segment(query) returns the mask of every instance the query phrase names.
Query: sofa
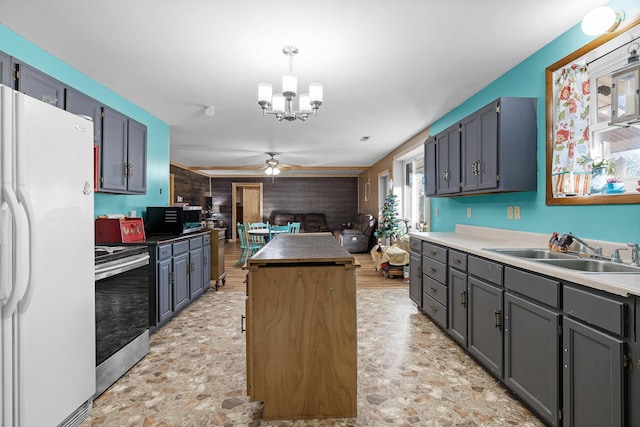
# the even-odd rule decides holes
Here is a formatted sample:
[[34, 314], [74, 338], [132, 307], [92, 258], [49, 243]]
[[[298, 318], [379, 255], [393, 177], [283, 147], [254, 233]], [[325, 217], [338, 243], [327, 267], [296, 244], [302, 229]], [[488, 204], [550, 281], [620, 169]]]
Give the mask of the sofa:
[[364, 252], [368, 251], [373, 245], [373, 233], [377, 224], [377, 220], [372, 214], [366, 213], [358, 213], [353, 223], [346, 224], [347, 227], [333, 232], [334, 236], [343, 247], [351, 253]]
[[324, 214], [320, 213], [280, 213], [278, 212], [273, 214], [270, 219], [270, 224], [275, 225], [288, 225], [288, 223], [296, 222], [300, 223], [300, 233], [311, 232], [326, 232], [330, 231]]

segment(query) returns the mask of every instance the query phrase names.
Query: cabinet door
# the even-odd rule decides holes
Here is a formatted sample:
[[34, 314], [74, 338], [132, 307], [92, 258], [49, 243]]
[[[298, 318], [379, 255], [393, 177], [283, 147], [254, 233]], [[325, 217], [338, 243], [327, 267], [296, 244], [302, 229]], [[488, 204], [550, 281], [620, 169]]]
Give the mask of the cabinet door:
[[[477, 129], [479, 142], [478, 177], [477, 190], [497, 188], [499, 183], [498, 178], [498, 146], [499, 142], [498, 127], [499, 114], [497, 101], [479, 110], [475, 115], [478, 127]], [[536, 162], [532, 158], [531, 161]]]
[[101, 156], [100, 160], [102, 173], [99, 186], [100, 190], [111, 192], [125, 192], [127, 189], [126, 162], [127, 164], [127, 138], [128, 122], [126, 116], [109, 108], [104, 107], [102, 120], [103, 126], [103, 136]]
[[170, 258], [158, 262], [156, 275], [157, 279], [157, 313], [158, 318], [154, 320], [153, 325], [159, 323], [172, 316], [173, 312], [172, 305], [171, 271], [172, 261]]
[[211, 276], [211, 270], [210, 266], [211, 260], [211, 246], [206, 244], [203, 248], [203, 285], [204, 291], [208, 290], [210, 286]]
[[558, 425], [559, 393], [560, 380], [559, 373], [560, 336], [559, 334], [560, 314], [509, 293], [505, 293], [504, 338], [505, 383], [521, 398], [532, 407], [549, 423], [554, 426]]
[[435, 195], [437, 192], [437, 177], [438, 175], [436, 157], [436, 141], [435, 137], [430, 137], [425, 143], [425, 166], [424, 170], [425, 182], [425, 192], [426, 196]]
[[436, 137], [436, 146], [437, 168], [438, 177], [437, 178], [437, 194], [448, 194], [460, 192], [460, 129], [458, 124], [452, 126]]
[[572, 427], [595, 426], [624, 426], [624, 400], [623, 341], [581, 324], [565, 316], [563, 322], [563, 425]]
[[102, 140], [102, 126], [101, 115], [102, 107], [99, 102], [81, 93], [69, 88], [65, 89], [65, 110], [75, 114], [91, 117], [94, 125], [94, 143], [100, 148]]
[[468, 297], [467, 284], [467, 276], [465, 273], [449, 268], [449, 298], [448, 303], [449, 325], [448, 331], [453, 338], [465, 347], [467, 346], [467, 327], [468, 323], [467, 308]]
[[421, 257], [418, 253], [410, 252], [410, 284], [409, 288], [410, 294], [410, 298], [413, 302], [417, 304], [418, 308], [422, 308], [422, 280]]
[[190, 251], [189, 256], [189, 282], [190, 298], [193, 299], [198, 297], [203, 291], [203, 248], [201, 247]]
[[462, 191], [468, 191], [477, 190], [478, 186], [478, 178], [480, 166], [479, 144], [478, 131], [478, 125], [476, 119], [476, 115], [471, 115], [463, 120], [461, 124], [461, 169]]
[[29, 66], [22, 63], [17, 63], [18, 69], [17, 90], [27, 95], [62, 109], [64, 105], [64, 87], [62, 83], [43, 73]]
[[174, 311], [178, 311], [188, 305], [190, 298], [188, 275], [189, 271], [189, 253], [184, 253], [173, 257], [172, 267], [174, 275], [173, 293]]
[[146, 194], [146, 179], [147, 175], [146, 171], [147, 155], [147, 130], [146, 126], [131, 119], [128, 120], [127, 145], [127, 153], [128, 173], [127, 188], [128, 192], [138, 194]]
[[502, 289], [496, 287], [470, 276], [468, 276], [468, 350], [473, 355], [488, 369], [501, 378], [503, 375], [503, 345], [502, 326], [503, 320]]
[[0, 52], [0, 84], [13, 88], [14, 87], [13, 82], [13, 76], [11, 64], [11, 57], [3, 52]]

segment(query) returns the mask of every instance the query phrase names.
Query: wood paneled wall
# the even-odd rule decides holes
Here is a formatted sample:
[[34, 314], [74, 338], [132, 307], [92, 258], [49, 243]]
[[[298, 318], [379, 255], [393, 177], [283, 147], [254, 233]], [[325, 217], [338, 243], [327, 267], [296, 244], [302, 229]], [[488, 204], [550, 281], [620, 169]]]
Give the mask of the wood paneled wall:
[[[263, 208], [264, 220], [270, 220], [275, 212], [308, 213], [325, 213], [328, 225], [331, 230], [339, 228], [342, 224], [353, 220], [358, 212], [358, 177], [291, 177], [281, 176], [276, 178], [274, 183], [269, 177], [237, 177], [211, 178], [211, 195], [209, 191], [209, 178], [171, 164], [170, 172], [175, 175], [175, 195], [183, 197], [184, 201], [194, 205], [199, 205], [201, 196], [212, 196], [212, 204], [221, 206], [221, 213], [217, 215], [218, 219], [223, 221], [228, 226], [232, 219], [232, 183], [252, 183], [259, 182], [263, 183]], [[228, 229], [227, 237], [231, 237]]]

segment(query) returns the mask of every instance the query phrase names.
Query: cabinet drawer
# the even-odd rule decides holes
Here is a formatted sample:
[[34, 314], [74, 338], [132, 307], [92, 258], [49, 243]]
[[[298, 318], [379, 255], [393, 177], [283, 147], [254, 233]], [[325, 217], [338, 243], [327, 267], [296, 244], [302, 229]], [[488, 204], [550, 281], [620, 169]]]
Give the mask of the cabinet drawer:
[[447, 249], [440, 246], [431, 244], [427, 242], [423, 242], [422, 249], [422, 254], [425, 256], [438, 261], [442, 263], [447, 263]]
[[503, 265], [473, 256], [468, 256], [468, 272], [471, 274], [497, 285], [502, 286], [503, 282]]
[[173, 254], [174, 256], [180, 254], [185, 253], [189, 251], [189, 241], [186, 240], [184, 241], [177, 242], [173, 244]]
[[157, 260], [161, 260], [169, 258], [172, 256], [172, 247], [171, 243], [166, 245], [158, 246], [157, 249]]
[[194, 249], [202, 247], [203, 243], [203, 239], [201, 235], [200, 237], [196, 237], [189, 240], [189, 249]]
[[444, 328], [447, 328], [447, 308], [442, 305], [432, 298], [426, 293], [423, 293], [423, 311], [441, 326]]
[[449, 249], [448, 258], [449, 266], [465, 272], [467, 271], [467, 255], [466, 253], [453, 250]]
[[506, 288], [535, 300], [556, 308], [560, 308], [560, 286], [559, 282], [530, 273], [506, 267], [504, 275], [504, 283]]
[[410, 251], [420, 253], [422, 252], [422, 240], [415, 238], [410, 238], [409, 242], [410, 246]]
[[426, 256], [423, 256], [422, 263], [422, 270], [424, 274], [438, 281], [443, 284], [446, 284], [446, 265], [442, 263], [432, 259]]
[[441, 283], [435, 280], [428, 276], [423, 275], [423, 290], [424, 294], [428, 295], [434, 299], [438, 302], [443, 306], [447, 307], [447, 287]]
[[618, 300], [597, 294], [592, 291], [575, 287], [567, 286], [563, 286], [563, 302], [564, 312], [569, 315], [604, 329], [621, 336], [625, 336], [626, 328], [625, 303]]

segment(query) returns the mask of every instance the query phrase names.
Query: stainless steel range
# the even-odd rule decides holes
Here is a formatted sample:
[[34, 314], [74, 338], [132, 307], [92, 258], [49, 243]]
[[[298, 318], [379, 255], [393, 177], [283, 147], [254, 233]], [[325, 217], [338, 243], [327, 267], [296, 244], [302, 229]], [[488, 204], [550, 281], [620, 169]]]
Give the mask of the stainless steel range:
[[149, 347], [149, 255], [147, 246], [95, 246], [95, 295], [96, 317], [96, 390], [95, 399], [147, 354]]

